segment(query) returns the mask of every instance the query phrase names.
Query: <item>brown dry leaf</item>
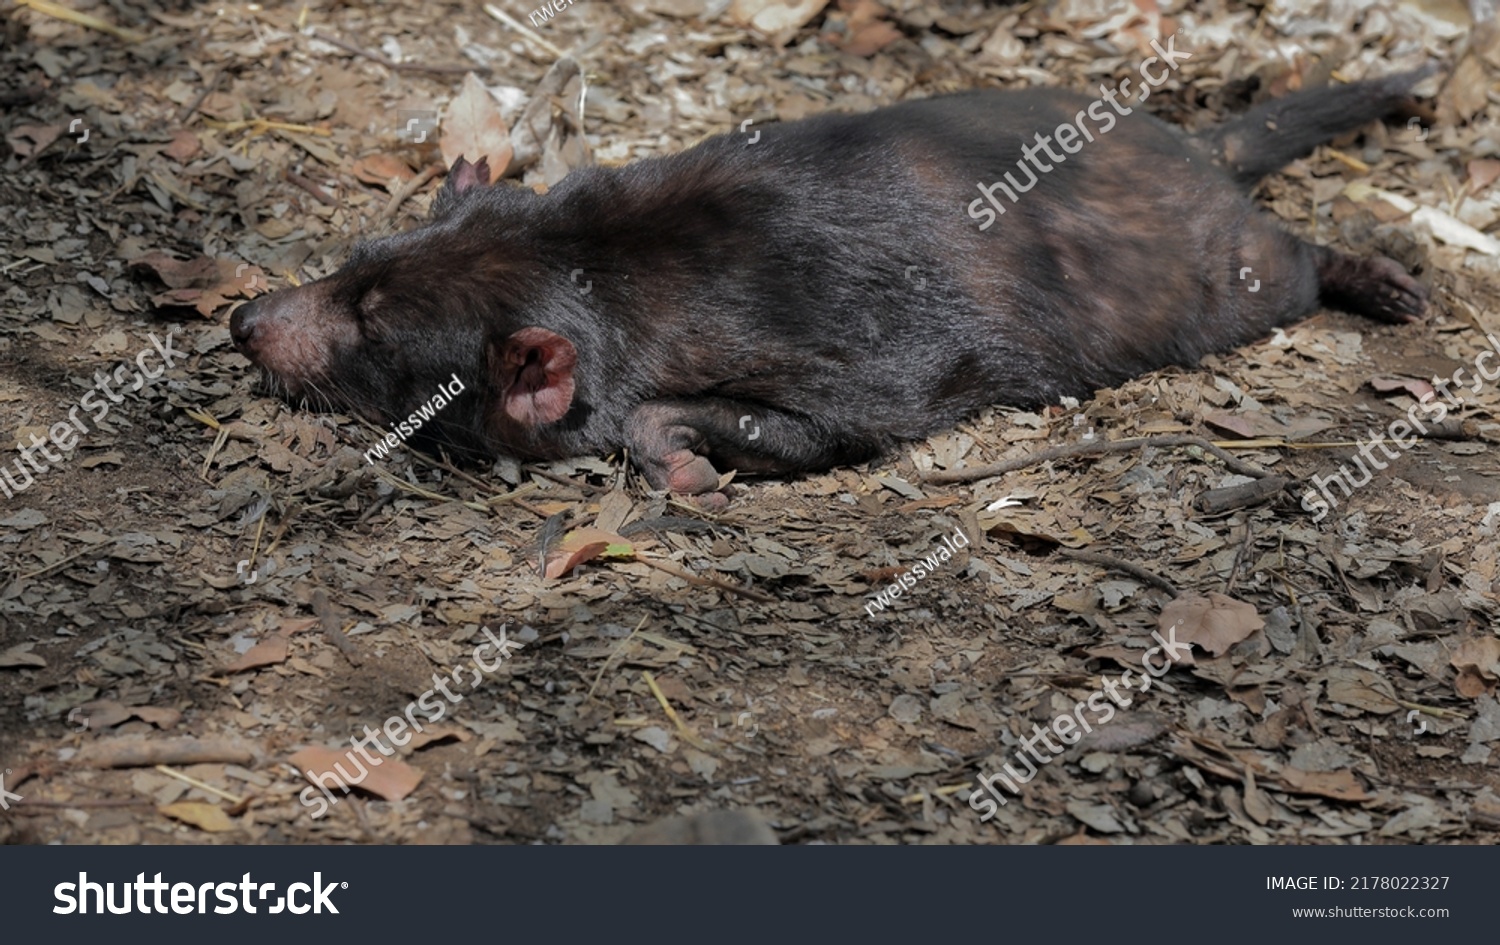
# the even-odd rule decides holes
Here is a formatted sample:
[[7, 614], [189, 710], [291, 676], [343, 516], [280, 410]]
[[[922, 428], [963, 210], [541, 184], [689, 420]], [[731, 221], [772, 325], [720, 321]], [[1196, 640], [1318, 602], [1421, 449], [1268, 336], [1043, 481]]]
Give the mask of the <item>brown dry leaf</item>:
[[449, 104], [442, 119], [439, 145], [445, 163], [450, 169], [461, 156], [473, 164], [485, 158], [494, 173], [509, 166], [513, 152], [509, 131], [502, 117], [497, 103], [475, 74], [467, 73], [459, 93]]
[[160, 813], [196, 827], [207, 832], [225, 832], [235, 829], [235, 824], [222, 808], [212, 803], [185, 801], [158, 807]]
[[554, 579], [570, 573], [573, 569], [588, 561], [600, 556], [627, 558], [634, 557], [634, 546], [629, 539], [613, 533], [590, 527], [584, 527], [568, 532], [562, 541], [548, 551], [545, 575], [548, 579]]
[[127, 706], [111, 700], [97, 700], [79, 705], [76, 710], [77, 721], [86, 721], [90, 730], [97, 730], [113, 727], [131, 718], [138, 718], [163, 730], [174, 727], [181, 718], [181, 713], [175, 709], [146, 706]]
[[1379, 392], [1385, 393], [1401, 390], [1420, 400], [1426, 394], [1435, 394], [1434, 388], [1426, 381], [1414, 378], [1394, 376], [1378, 376], [1370, 378], [1370, 387]]
[[416, 732], [409, 736], [408, 749], [414, 752], [434, 744], [444, 744], [456, 741], [465, 743], [474, 737], [471, 733], [459, 727], [443, 724], [435, 726], [429, 725], [423, 732]]
[[[343, 778], [335, 766], [352, 776], [362, 769], [368, 773], [357, 783], [350, 782], [348, 786], [357, 788], [389, 801], [399, 800], [410, 795], [422, 780], [424, 773], [393, 757], [386, 757], [377, 753], [373, 757], [380, 763], [371, 766], [353, 749], [340, 750], [318, 746], [309, 746], [292, 755], [289, 760], [303, 775], [327, 782], [327, 775], [331, 774], [342, 782]], [[311, 780], [315, 787], [319, 780]]]
[[196, 157], [201, 151], [201, 144], [197, 136], [189, 130], [183, 129], [174, 133], [172, 141], [160, 152], [177, 162], [184, 164]]
[[0, 668], [34, 667], [41, 668], [48, 665], [45, 659], [39, 655], [29, 652], [35, 645], [34, 641], [18, 644], [0, 652]]
[[868, 58], [903, 36], [902, 32], [884, 18], [889, 12], [875, 0], [838, 0], [839, 12], [828, 15], [824, 25], [824, 36], [844, 51], [852, 55]]
[[1185, 595], [1170, 602], [1163, 609], [1159, 619], [1159, 629], [1165, 637], [1174, 627], [1177, 641], [1194, 643], [1213, 656], [1218, 656], [1266, 625], [1253, 606], [1217, 592], [1210, 592], [1207, 597], [1195, 595]]
[[1476, 193], [1483, 190], [1500, 177], [1500, 160], [1485, 158], [1468, 161], [1467, 167], [1472, 191]]
[[227, 673], [236, 673], [265, 666], [277, 664], [286, 661], [290, 652], [290, 641], [284, 634], [276, 633], [255, 645], [224, 670]]
[[1203, 419], [1208, 424], [1246, 439], [1254, 439], [1262, 437], [1278, 437], [1290, 440], [1304, 438], [1328, 428], [1331, 424], [1311, 417], [1296, 418], [1292, 423], [1282, 422], [1269, 414], [1258, 411], [1235, 413], [1224, 411], [1213, 411], [1204, 414]]
[[1277, 777], [1288, 792], [1301, 794], [1320, 796], [1342, 801], [1359, 802], [1369, 800], [1370, 796], [1356, 779], [1352, 771], [1346, 770], [1323, 772], [1308, 772], [1286, 766], [1277, 773]]
[[17, 156], [23, 159], [28, 158], [43, 151], [59, 137], [63, 130], [62, 126], [30, 125], [18, 125], [6, 134], [6, 141]]
[[791, 39], [801, 27], [805, 25], [827, 6], [829, 0], [734, 0], [727, 13], [730, 20], [741, 26], [751, 28], [769, 37], [778, 45], [783, 45]]
[[1497, 681], [1500, 681], [1500, 640], [1491, 636], [1464, 641], [1455, 651], [1450, 662], [1458, 671], [1455, 681], [1455, 690], [1463, 697], [1473, 699], [1495, 690]]
[[203, 317], [210, 318], [234, 297], [252, 297], [268, 290], [269, 285], [264, 272], [259, 267], [230, 258], [199, 257], [191, 260], [179, 260], [159, 251], [130, 260], [129, 269], [135, 275], [149, 274], [168, 287], [168, 291], [151, 296], [152, 303], [161, 307], [194, 308]]
[[350, 170], [362, 182], [385, 187], [388, 191], [392, 191], [402, 183], [413, 178], [415, 174], [406, 162], [394, 155], [377, 153], [356, 160]]
[[1328, 671], [1326, 678], [1326, 693], [1331, 701], [1377, 714], [1388, 714], [1401, 708], [1392, 684], [1384, 677], [1366, 670], [1348, 667], [1334, 667]]

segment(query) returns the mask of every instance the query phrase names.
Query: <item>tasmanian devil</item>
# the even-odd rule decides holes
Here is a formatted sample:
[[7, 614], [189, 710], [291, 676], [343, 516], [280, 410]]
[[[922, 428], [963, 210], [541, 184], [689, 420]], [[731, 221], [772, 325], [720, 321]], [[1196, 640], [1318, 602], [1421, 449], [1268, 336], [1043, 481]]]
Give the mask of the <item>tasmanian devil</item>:
[[361, 244], [337, 273], [242, 305], [231, 320], [234, 341], [285, 397], [355, 410], [387, 424], [405, 416], [456, 375], [463, 390], [420, 431], [461, 454], [546, 459], [625, 449], [651, 485], [722, 505], [720, 470], [771, 475], [868, 460], [902, 440], [922, 438], [989, 404], [1041, 406], [1254, 340], [1327, 304], [1384, 321], [1414, 321], [1424, 310], [1426, 291], [1390, 258], [1354, 258], [1285, 233], [1248, 198], [1252, 183], [1318, 144], [1395, 110], [1425, 71], [1291, 94], [1194, 136], [1127, 105], [1058, 90], [978, 91], [912, 101], [858, 115], [830, 114], [709, 139], [686, 151], [621, 167], [577, 169], [545, 196], [511, 185], [490, 186], [487, 165], [458, 161], [419, 229]]

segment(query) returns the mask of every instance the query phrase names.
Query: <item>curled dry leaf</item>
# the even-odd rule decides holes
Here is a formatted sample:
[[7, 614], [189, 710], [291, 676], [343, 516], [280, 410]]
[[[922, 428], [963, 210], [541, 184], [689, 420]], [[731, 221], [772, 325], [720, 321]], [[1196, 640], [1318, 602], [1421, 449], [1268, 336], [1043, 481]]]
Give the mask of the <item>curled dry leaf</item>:
[[34, 667], [41, 668], [48, 665], [43, 656], [29, 652], [35, 645], [34, 641], [18, 644], [0, 652], [0, 668]]
[[1429, 394], [1435, 394], [1435, 389], [1426, 381], [1414, 378], [1394, 376], [1377, 376], [1371, 378], [1369, 382], [1372, 388], [1377, 391], [1383, 393], [1398, 391], [1404, 391], [1419, 400]]
[[626, 559], [634, 558], [635, 548], [629, 539], [600, 529], [585, 527], [571, 531], [553, 548], [547, 552], [546, 578], [553, 579], [563, 576], [582, 564], [597, 557], [606, 557]]
[[509, 131], [501, 115], [498, 104], [475, 74], [467, 73], [459, 93], [449, 104], [442, 119], [439, 145], [445, 164], [451, 169], [461, 156], [471, 163], [486, 159], [490, 168], [498, 171], [509, 167], [513, 152]]
[[371, 756], [377, 763], [372, 765], [353, 749], [340, 750], [321, 746], [309, 746], [292, 755], [289, 761], [316, 786], [321, 782], [331, 785], [330, 774], [340, 782], [367, 792], [390, 802], [410, 796], [423, 778], [423, 773], [398, 759], [377, 753]]
[[1464, 698], [1474, 699], [1493, 691], [1500, 680], [1500, 639], [1493, 637], [1485, 637], [1466, 641], [1457, 648], [1451, 658], [1451, 663], [1458, 672], [1455, 681], [1455, 691]]
[[288, 658], [290, 650], [289, 640], [285, 635], [277, 633], [258, 643], [224, 669], [226, 673], [235, 673], [283, 662]]
[[1291, 793], [1319, 796], [1347, 802], [1359, 802], [1370, 800], [1370, 796], [1356, 778], [1352, 771], [1342, 770], [1323, 772], [1306, 772], [1296, 768], [1286, 767], [1276, 773], [1282, 787]]
[[151, 297], [152, 304], [167, 308], [192, 308], [207, 319], [235, 297], [249, 298], [267, 291], [269, 284], [264, 272], [259, 267], [231, 258], [200, 257], [189, 260], [179, 260], [159, 251], [129, 261], [129, 270], [136, 276], [148, 275], [160, 281], [169, 290]]
[[412, 178], [416, 175], [404, 160], [390, 154], [376, 153], [357, 159], [350, 169], [361, 182], [385, 187], [388, 191], [392, 191], [402, 183]]
[[1164, 636], [1175, 629], [1176, 641], [1194, 643], [1213, 656], [1221, 655], [1232, 647], [1266, 625], [1251, 605], [1217, 592], [1210, 592], [1207, 596], [1185, 595], [1172, 601], [1164, 607], [1159, 618], [1159, 627]]
[[62, 126], [33, 125], [18, 125], [6, 134], [6, 140], [18, 158], [28, 158], [42, 151], [56, 140], [61, 134], [63, 130]]
[[86, 722], [90, 730], [97, 731], [115, 726], [132, 718], [138, 718], [160, 729], [167, 729], [175, 726], [181, 717], [181, 713], [175, 709], [146, 706], [127, 706], [112, 700], [96, 700], [78, 706], [69, 721]]

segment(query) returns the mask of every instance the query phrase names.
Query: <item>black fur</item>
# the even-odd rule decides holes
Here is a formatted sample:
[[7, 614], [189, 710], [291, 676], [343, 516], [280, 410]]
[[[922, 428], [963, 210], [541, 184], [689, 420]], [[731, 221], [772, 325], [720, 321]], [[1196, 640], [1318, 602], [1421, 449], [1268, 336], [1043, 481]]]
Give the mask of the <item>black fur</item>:
[[[469, 389], [426, 431], [461, 452], [547, 458], [627, 449], [653, 485], [717, 500], [718, 472], [783, 473], [871, 459], [898, 441], [929, 436], [988, 403], [1038, 406], [1249, 342], [1328, 303], [1396, 322], [1420, 315], [1426, 292], [1389, 260], [1354, 260], [1284, 233], [1243, 194], [1244, 184], [1328, 138], [1388, 112], [1420, 74], [1298, 94], [1192, 138], [1136, 108], [1046, 172], [983, 232], [971, 208], [979, 189], [1017, 171], [1023, 145], [1084, 113], [1095, 100], [1064, 91], [975, 92], [910, 102], [860, 115], [827, 115], [716, 138], [684, 152], [623, 167], [576, 170], [544, 197], [513, 186], [473, 186], [473, 165], [456, 166], [429, 226], [360, 246], [346, 266], [327, 279], [260, 299], [236, 312], [235, 341], [293, 396], [320, 397], [388, 421], [402, 417], [455, 371]], [[567, 412], [552, 422], [517, 421], [534, 407], [525, 394], [560, 379], [567, 350], [577, 351]], [[550, 348], [515, 341], [523, 327], [565, 340]]]

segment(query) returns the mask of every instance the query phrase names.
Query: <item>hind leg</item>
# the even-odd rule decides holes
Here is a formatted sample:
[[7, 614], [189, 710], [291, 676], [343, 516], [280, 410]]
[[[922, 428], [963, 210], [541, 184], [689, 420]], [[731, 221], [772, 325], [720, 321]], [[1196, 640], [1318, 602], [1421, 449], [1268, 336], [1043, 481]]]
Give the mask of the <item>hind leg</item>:
[[1384, 256], [1361, 258], [1346, 255], [1325, 247], [1315, 247], [1321, 301], [1328, 306], [1383, 322], [1400, 324], [1417, 321], [1424, 312], [1428, 293], [1400, 264]]

